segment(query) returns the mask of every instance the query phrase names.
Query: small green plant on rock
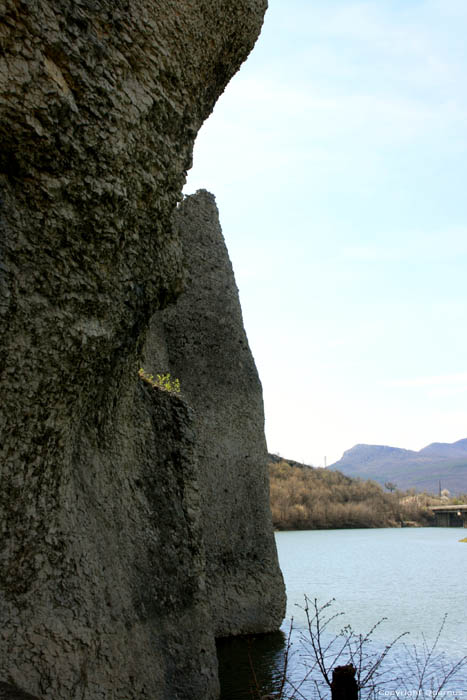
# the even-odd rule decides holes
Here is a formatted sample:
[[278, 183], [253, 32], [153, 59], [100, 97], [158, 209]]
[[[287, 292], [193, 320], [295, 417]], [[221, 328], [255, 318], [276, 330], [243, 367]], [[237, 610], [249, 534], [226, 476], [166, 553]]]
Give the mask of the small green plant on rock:
[[140, 378], [148, 384], [156, 388], [175, 393], [180, 393], [181, 389], [179, 379], [171, 377], [170, 373], [161, 374], [157, 374], [155, 378], [152, 374], [147, 373], [142, 367], [138, 373]]

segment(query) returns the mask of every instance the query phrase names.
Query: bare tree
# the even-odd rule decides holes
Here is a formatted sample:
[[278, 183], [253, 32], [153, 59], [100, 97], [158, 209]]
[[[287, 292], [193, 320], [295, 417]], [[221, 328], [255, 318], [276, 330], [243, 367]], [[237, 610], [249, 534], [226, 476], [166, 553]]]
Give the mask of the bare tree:
[[[262, 695], [250, 660], [254, 682], [253, 698], [277, 700], [331, 700], [356, 697], [360, 700], [375, 700], [384, 694], [384, 689], [404, 690], [406, 696], [413, 696], [423, 700], [436, 700], [443, 695], [449, 682], [467, 665], [467, 655], [455, 662], [449, 661], [437, 649], [446, 621], [445, 615], [433, 644], [429, 646], [424, 637], [422, 649], [403, 644], [404, 653], [399, 665], [399, 676], [394, 676], [393, 667], [384, 666], [387, 657], [394, 647], [408, 632], [401, 633], [384, 647], [383, 651], [375, 649], [372, 644], [374, 633], [387, 618], [382, 618], [365, 634], [356, 634], [350, 625], [346, 625], [337, 633], [330, 633], [330, 628], [344, 613], [330, 611], [335, 599], [321, 605], [305, 596], [304, 610], [307, 622], [306, 630], [294, 632], [298, 636], [303, 673], [299, 681], [291, 678], [289, 668], [292, 653], [293, 619], [290, 625], [285, 651], [280, 685], [273, 694]], [[333, 679], [333, 671], [339, 670], [339, 680]], [[454, 693], [450, 691], [451, 700], [460, 700]]]

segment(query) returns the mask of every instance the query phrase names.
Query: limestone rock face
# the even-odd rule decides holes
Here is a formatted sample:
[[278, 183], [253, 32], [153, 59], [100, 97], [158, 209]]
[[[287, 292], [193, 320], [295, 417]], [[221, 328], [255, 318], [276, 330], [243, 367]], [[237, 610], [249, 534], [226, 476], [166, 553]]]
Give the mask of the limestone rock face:
[[216, 636], [271, 631], [279, 626], [285, 611], [284, 587], [278, 563], [270, 516], [262, 389], [245, 332], [235, 278], [222, 233], [214, 196], [202, 190], [182, 201], [174, 216], [175, 229], [180, 232], [186, 276], [186, 291], [181, 294], [176, 304], [156, 314], [152, 321], [145, 350], [145, 363], [152, 372], [168, 371], [180, 380], [183, 394], [194, 410], [194, 422], [199, 473], [203, 535], [206, 548], [207, 589]]
[[217, 694], [214, 648], [204, 576], [204, 551], [198, 515], [200, 498], [192, 417], [186, 402], [142, 384], [137, 377], [142, 340], [150, 317], [180, 293], [181, 247], [170, 220], [189, 166], [195, 135], [227, 82], [250, 51], [259, 33], [267, 0], [1, 0], [0, 5], [0, 521], [0, 680], [48, 700], [212, 698]]

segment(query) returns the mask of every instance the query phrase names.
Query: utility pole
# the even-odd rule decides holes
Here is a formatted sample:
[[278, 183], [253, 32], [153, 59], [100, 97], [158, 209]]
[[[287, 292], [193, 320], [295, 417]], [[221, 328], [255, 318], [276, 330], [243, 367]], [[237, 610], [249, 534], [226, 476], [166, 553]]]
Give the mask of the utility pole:
[[327, 458], [328, 457], [324, 456], [324, 468], [328, 467], [327, 466]]

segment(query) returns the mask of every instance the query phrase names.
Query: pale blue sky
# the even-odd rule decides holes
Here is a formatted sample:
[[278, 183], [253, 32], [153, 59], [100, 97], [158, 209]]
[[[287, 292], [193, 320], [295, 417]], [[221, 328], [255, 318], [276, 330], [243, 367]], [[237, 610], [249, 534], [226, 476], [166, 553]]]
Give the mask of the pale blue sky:
[[271, 0], [263, 31], [254, 51], [227, 88], [198, 138], [185, 192], [206, 188], [215, 194], [239, 289], [247, 332], [263, 384], [268, 446], [285, 456], [319, 465], [339, 459], [343, 451], [362, 441], [418, 449], [432, 441], [453, 441], [467, 436], [467, 42], [467, 2], [458, 0], [381, 0], [361, 3], [350, 0]]

